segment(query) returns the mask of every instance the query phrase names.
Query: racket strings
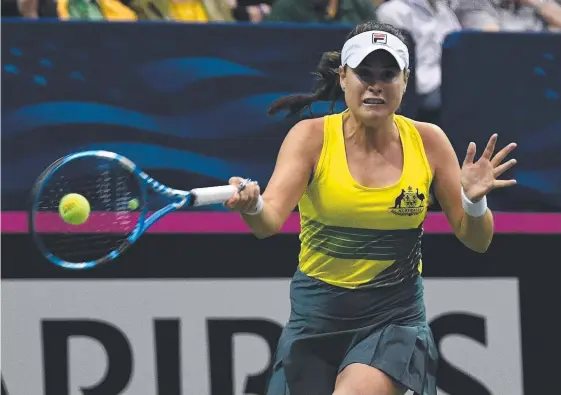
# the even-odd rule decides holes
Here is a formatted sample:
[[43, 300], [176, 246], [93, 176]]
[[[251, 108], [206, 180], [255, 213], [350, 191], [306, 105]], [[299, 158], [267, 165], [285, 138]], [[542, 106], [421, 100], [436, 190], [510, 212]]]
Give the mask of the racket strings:
[[[59, 258], [71, 262], [83, 262], [101, 259], [124, 244], [138, 222], [139, 214], [128, 208], [132, 199], [141, 200], [142, 196], [140, 186], [135, 177], [117, 164], [95, 158], [87, 158], [61, 166], [44, 185], [34, 219], [35, 234], [41, 238], [46, 249]], [[58, 213], [61, 198], [70, 193], [76, 193], [85, 197], [89, 202], [91, 211], [87, 221], [80, 225], [72, 225], [65, 222]]]

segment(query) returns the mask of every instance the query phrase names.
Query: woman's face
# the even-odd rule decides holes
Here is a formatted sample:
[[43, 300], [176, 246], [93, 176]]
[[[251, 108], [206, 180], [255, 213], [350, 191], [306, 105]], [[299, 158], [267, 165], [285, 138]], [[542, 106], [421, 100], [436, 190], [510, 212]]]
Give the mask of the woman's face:
[[394, 114], [400, 106], [407, 82], [409, 72], [400, 70], [395, 58], [385, 50], [377, 50], [367, 56], [357, 68], [343, 67], [339, 68], [341, 86], [344, 91], [346, 104], [353, 115], [366, 125], [378, 124], [382, 120], [387, 118]]

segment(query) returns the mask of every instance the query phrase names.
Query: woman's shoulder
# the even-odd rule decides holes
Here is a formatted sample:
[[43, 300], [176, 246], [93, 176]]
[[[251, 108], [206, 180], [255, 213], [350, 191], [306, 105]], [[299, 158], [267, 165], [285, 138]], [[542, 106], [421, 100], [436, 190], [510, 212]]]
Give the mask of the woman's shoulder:
[[314, 157], [321, 151], [324, 139], [324, 125], [325, 121], [323, 116], [319, 118], [313, 118], [300, 120], [291, 128], [285, 139], [285, 143], [290, 142], [290, 145], [296, 148], [299, 152], [312, 154]]
[[317, 139], [323, 139], [323, 135], [325, 122], [325, 117], [320, 117], [318, 118], [313, 118], [303, 119], [297, 122], [291, 129], [290, 133], [297, 133], [305, 136], [310, 139], [316, 140]]
[[422, 122], [411, 120], [412, 123], [418, 132], [422, 142], [425, 153], [433, 171], [437, 167], [437, 163], [440, 163], [441, 159], [446, 156], [449, 150], [453, 150], [450, 141], [444, 131], [437, 125], [430, 123]]
[[412, 119], [404, 118], [409, 121], [419, 134], [425, 146], [432, 146], [441, 144], [445, 141], [448, 141], [448, 138], [445, 133], [438, 125], [430, 123], [417, 121]]

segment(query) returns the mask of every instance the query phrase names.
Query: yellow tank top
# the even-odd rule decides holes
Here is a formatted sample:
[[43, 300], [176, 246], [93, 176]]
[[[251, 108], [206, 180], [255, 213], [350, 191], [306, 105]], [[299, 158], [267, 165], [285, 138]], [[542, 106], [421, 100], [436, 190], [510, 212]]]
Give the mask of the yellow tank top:
[[313, 179], [299, 202], [301, 222], [299, 268], [305, 274], [333, 285], [348, 288], [388, 286], [418, 275], [422, 269], [421, 250], [422, 225], [427, 213], [429, 187], [432, 181], [432, 174], [419, 133], [411, 121], [403, 116], [394, 115], [395, 122], [399, 130], [404, 156], [404, 165], [400, 180], [395, 185], [379, 188], [368, 188], [357, 183], [352, 177], [347, 163], [343, 130], [343, 113], [324, 117], [324, 143]]

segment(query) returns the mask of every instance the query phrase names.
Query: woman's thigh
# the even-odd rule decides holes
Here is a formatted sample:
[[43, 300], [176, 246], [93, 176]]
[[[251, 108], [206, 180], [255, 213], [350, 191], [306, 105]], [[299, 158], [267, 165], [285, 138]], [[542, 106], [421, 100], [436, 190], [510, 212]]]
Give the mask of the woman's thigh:
[[378, 369], [361, 363], [352, 363], [345, 367], [337, 377], [335, 385], [335, 389], [333, 395], [403, 395], [407, 392], [406, 388]]

